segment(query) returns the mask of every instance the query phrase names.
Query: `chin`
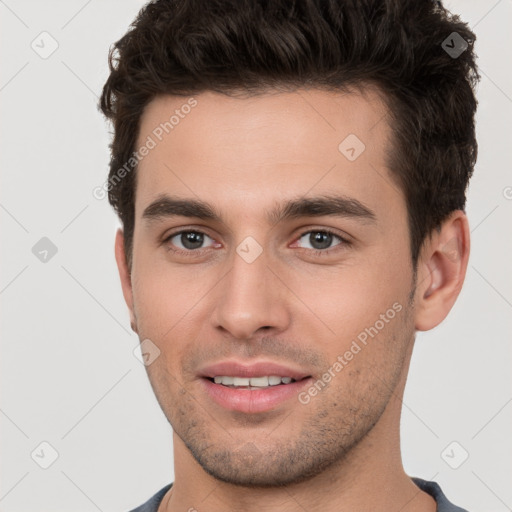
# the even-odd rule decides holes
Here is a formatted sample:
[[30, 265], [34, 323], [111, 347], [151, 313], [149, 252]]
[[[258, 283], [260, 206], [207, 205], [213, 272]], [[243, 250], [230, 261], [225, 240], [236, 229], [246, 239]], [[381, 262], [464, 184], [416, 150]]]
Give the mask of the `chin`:
[[314, 447], [299, 443], [294, 445], [280, 446], [269, 448], [267, 453], [263, 453], [254, 443], [247, 443], [239, 449], [215, 451], [211, 445], [205, 449], [189, 448], [193, 456], [206, 473], [218, 480], [236, 486], [251, 488], [266, 488], [279, 487], [297, 484], [309, 480], [344, 458], [345, 450], [341, 448], [339, 452], [327, 451], [320, 446]]

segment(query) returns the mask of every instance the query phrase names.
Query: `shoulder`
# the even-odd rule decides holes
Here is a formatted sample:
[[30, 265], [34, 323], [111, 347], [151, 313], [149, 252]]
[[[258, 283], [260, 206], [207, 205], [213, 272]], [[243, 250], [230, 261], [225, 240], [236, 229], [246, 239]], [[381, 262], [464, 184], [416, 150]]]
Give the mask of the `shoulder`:
[[134, 509], [129, 512], [157, 512], [159, 506], [164, 496], [168, 490], [172, 487], [172, 483], [161, 489], [147, 501], [141, 505]]
[[411, 477], [414, 483], [423, 491], [431, 495], [435, 500], [437, 504], [437, 512], [468, 512], [468, 511], [455, 505], [449, 501], [437, 483], [433, 481], [428, 481], [415, 477]]

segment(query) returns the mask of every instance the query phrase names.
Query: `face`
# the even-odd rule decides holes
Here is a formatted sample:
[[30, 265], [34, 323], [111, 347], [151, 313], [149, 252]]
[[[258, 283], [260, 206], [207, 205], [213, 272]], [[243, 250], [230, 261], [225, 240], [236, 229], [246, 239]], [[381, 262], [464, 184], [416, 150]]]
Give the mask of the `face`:
[[390, 132], [383, 103], [375, 92], [334, 93], [302, 90], [292, 93], [269, 93], [251, 98], [235, 98], [209, 92], [190, 98], [160, 97], [150, 102], [142, 117], [137, 147], [153, 145], [138, 166], [131, 287], [128, 301], [140, 340], [150, 340], [151, 351], [160, 355], [146, 368], [157, 399], [179, 439], [206, 472], [223, 481], [246, 486], [268, 486], [288, 484], [310, 478], [346, 457], [381, 419], [407, 362], [407, 353], [414, 337], [414, 320], [410, 300], [413, 284], [405, 200], [385, 166]]

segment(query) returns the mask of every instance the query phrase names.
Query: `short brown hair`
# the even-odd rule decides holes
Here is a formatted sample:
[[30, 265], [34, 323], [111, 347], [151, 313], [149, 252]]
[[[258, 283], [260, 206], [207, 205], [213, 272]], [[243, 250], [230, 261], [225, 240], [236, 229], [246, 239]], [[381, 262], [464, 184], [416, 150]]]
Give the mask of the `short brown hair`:
[[143, 109], [158, 94], [185, 96], [213, 90], [228, 95], [240, 90], [253, 95], [270, 88], [293, 90], [302, 87], [341, 91], [353, 86], [377, 85], [387, 104], [393, 136], [393, 148], [388, 163], [391, 174], [406, 198], [412, 263], [415, 269], [421, 246], [426, 237], [456, 209], [464, 210], [466, 189], [475, 164], [477, 152], [474, 121], [476, 106], [474, 88], [479, 78], [473, 50], [475, 35], [458, 17], [449, 13], [439, 1], [425, 0], [225, 0], [154, 0], [142, 8], [126, 34], [114, 44], [109, 53], [110, 74], [103, 88], [100, 107], [105, 116], [112, 121], [114, 130], [111, 152], [108, 198], [123, 223], [127, 258], [130, 265], [133, 242], [136, 166], [133, 162], [122, 180], [111, 181], [134, 153]]

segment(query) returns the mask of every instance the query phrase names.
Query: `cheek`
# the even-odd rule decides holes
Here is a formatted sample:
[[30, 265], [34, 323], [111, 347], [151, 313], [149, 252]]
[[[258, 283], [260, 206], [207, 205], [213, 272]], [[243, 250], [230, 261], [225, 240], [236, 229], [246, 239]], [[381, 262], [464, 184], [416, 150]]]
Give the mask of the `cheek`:
[[195, 339], [195, 331], [200, 324], [194, 316], [195, 311], [194, 307], [202, 295], [198, 289], [198, 280], [194, 277], [187, 275], [182, 271], [170, 271], [156, 265], [143, 265], [134, 275], [134, 303], [140, 340], [150, 339], [160, 350], [158, 358], [151, 364], [146, 367], [149, 379], [157, 397], [161, 400], [170, 400], [171, 395], [176, 400], [182, 390], [183, 377], [181, 365], [187, 356], [187, 352], [190, 348], [190, 344], [183, 341]]
[[197, 267], [172, 265], [162, 256], [149, 255], [145, 260], [140, 256], [133, 270], [133, 286], [134, 302], [137, 320], [141, 336], [152, 337], [163, 342], [184, 329], [192, 320], [196, 312], [200, 310], [198, 303], [214, 286], [218, 272], [212, 269], [201, 268]]
[[138, 326], [148, 337], [155, 336], [161, 337], [175, 322], [174, 315], [178, 314], [177, 307], [180, 303], [180, 299], [183, 291], [182, 287], [171, 281], [169, 272], [156, 263], [154, 259], [140, 251], [139, 256], [134, 262], [133, 273], [133, 294]]
[[291, 287], [301, 299], [326, 325], [332, 331], [325, 330], [326, 334], [337, 341], [353, 339], [363, 329], [371, 326], [397, 302], [405, 308], [405, 299], [408, 295], [412, 277], [406, 269], [407, 262], [402, 259], [399, 264], [395, 251], [391, 250], [387, 254], [371, 255], [357, 261], [355, 257], [348, 263], [335, 268], [320, 267], [313, 273], [295, 274], [289, 274], [288, 280], [294, 283]]

